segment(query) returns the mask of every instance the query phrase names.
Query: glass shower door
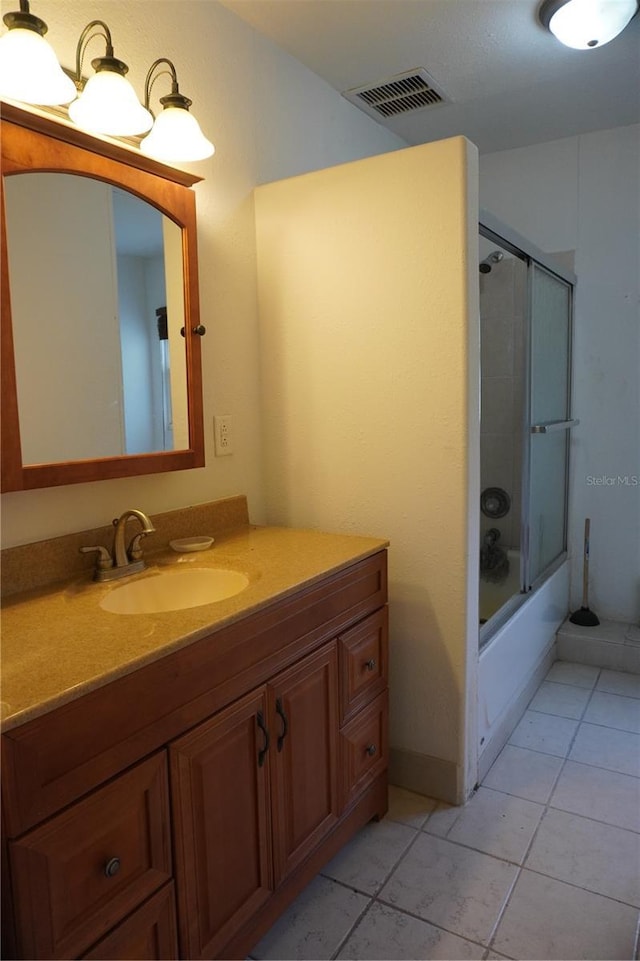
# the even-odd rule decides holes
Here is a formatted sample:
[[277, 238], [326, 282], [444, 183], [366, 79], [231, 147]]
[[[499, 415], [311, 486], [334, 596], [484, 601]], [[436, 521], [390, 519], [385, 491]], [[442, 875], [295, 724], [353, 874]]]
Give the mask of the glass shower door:
[[570, 391], [572, 286], [536, 263], [531, 261], [530, 386], [529, 505], [526, 585], [529, 589], [566, 549], [568, 457], [570, 429], [578, 422], [570, 420]]

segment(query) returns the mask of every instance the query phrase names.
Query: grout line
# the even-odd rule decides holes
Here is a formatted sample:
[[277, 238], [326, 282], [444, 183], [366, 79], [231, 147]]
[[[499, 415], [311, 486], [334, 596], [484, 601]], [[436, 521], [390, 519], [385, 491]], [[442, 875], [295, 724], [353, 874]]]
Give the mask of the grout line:
[[[428, 824], [432, 816], [439, 810], [449, 810], [456, 805], [449, 805], [448, 808], [441, 808], [436, 807], [433, 811], [431, 811], [421, 827], [420, 832], [428, 834], [431, 837], [435, 837], [443, 839], [448, 839], [448, 835], [455, 826], [461, 816], [466, 803], [458, 806], [459, 812], [447, 829], [444, 834], [433, 834], [428, 831]], [[478, 792], [476, 787], [469, 797], [469, 801]], [[439, 804], [443, 804], [447, 802], [439, 802]]]
[[344, 946], [369, 911], [374, 902], [373, 898], [371, 898], [357, 918], [347, 933], [339, 943], [336, 949], [331, 956], [331, 960], [336, 959]]
[[400, 863], [415, 844], [421, 833], [419, 829], [411, 828], [415, 833], [414, 837], [395, 860], [390, 870], [386, 873], [382, 882], [375, 893], [366, 892], [338, 880], [327, 875], [322, 875], [332, 881], [357, 892], [368, 896], [370, 900], [340, 943], [331, 958], [336, 958], [338, 954], [359, 925], [362, 920], [373, 904], [377, 900], [377, 896], [383, 888]]
[[[506, 911], [516, 884], [524, 870], [568, 885], [579, 890], [585, 891], [637, 910], [638, 906], [584, 886], [575, 884], [565, 879], [557, 878], [553, 875], [528, 867], [526, 863], [537, 836], [549, 810], [563, 810], [553, 807], [551, 802], [559, 780], [570, 758], [569, 756], [583, 723], [592, 723], [584, 720], [593, 696], [597, 693], [597, 684], [602, 672], [600, 668], [594, 685], [591, 689], [580, 717], [576, 719], [578, 723], [571, 739], [559, 770], [555, 778], [547, 801], [544, 805], [544, 810], [528, 846], [509, 896], [496, 922], [489, 945], [489, 951], [492, 947], [500, 924]], [[640, 958], [640, 918], [639, 916], [633, 957]], [[599, 822], [596, 818], [585, 818], [612, 827], [617, 827], [621, 830], [629, 830], [636, 834], [632, 829], [622, 828], [618, 825], [611, 825], [607, 822]], [[601, 770], [609, 770], [595, 765], [586, 766], [597, 767]], [[581, 761], [571, 763], [586, 763]], [[576, 812], [563, 812], [571, 814]], [[581, 817], [585, 815], [575, 815]], [[599, 725], [605, 727], [608, 725]]]
[[[393, 821], [393, 823], [399, 823], [408, 828], [414, 831], [415, 835], [409, 842], [394, 862], [392, 866], [384, 876], [383, 880], [377, 889], [374, 893], [357, 888], [353, 885], [335, 878], [322, 872], [323, 876], [344, 886], [367, 895], [371, 898], [375, 898], [377, 894], [385, 885], [397, 867], [416, 842], [420, 834], [420, 830], [400, 822]], [[360, 831], [364, 830], [365, 825]], [[354, 838], [358, 836], [357, 833]]]
[[523, 869], [523, 865], [517, 865], [518, 869], [512, 883], [507, 892], [501, 907], [497, 914], [488, 939], [488, 950], [492, 949], [494, 941], [497, 935], [498, 929], [503, 919], [507, 909], [510, 903], [518, 881], [522, 873]]
[[[589, 692], [589, 695], [581, 712], [578, 717], [567, 717], [564, 715], [557, 715], [550, 712], [538, 711], [528, 706], [525, 711], [552, 717], [561, 717], [565, 720], [573, 721], [576, 725], [575, 732], [571, 735], [567, 749], [565, 753], [560, 755], [537, 749], [514, 744], [509, 739], [506, 743], [516, 747], [520, 747], [527, 750], [537, 750], [538, 753], [557, 758], [561, 758], [563, 762], [560, 773], [564, 767], [564, 763], [569, 759], [569, 755], [576, 739], [579, 729], [592, 698], [595, 691], [595, 686], [601, 674], [601, 669], [598, 669], [598, 673], [595, 680], [594, 685]], [[537, 690], [528, 705], [530, 705], [538, 692]], [[551, 790], [555, 790], [557, 779]], [[585, 688], [579, 688], [583, 690], [588, 690]], [[541, 683], [545, 683], [545, 678]], [[577, 687], [579, 685], [569, 685]]]
[[361, 887], [358, 887], [353, 881], [351, 883], [334, 878], [321, 872], [315, 877], [320, 876], [324, 879], [352, 893], [355, 893], [373, 900], [375, 896]]
[[576, 728], [568, 746], [548, 796], [547, 802], [543, 806], [543, 810], [537, 825], [527, 846], [512, 886], [492, 929], [488, 947], [492, 947], [500, 925], [506, 913], [517, 883], [525, 869], [527, 859], [549, 809], [550, 802], [562, 773], [566, 765], [570, 751], [577, 736], [581, 721], [587, 708], [600, 675], [599, 671], [579, 719], [573, 719], [578, 721]]
[[[504, 863], [512, 867], [519, 868], [523, 866], [520, 861], [516, 861], [503, 856], [488, 852], [487, 850], [474, 847], [470, 844], [461, 841], [434, 835], [428, 835], [428, 837], [438, 840], [445, 840], [449, 843], [465, 850], [471, 851]], [[540, 802], [527, 802], [541, 806]], [[517, 798], [521, 800], [527, 801], [527, 799]], [[490, 791], [495, 789], [486, 789]], [[495, 792], [498, 793], [506, 793], [504, 792]]]
[[[541, 682], [540, 687], [544, 684], [560, 685], [566, 687], [576, 688], [580, 690], [588, 691], [593, 690], [596, 682], [594, 682], [594, 686], [590, 687], [573, 683], [571, 681], [563, 680], [557, 680], [549, 679], [547, 675]], [[539, 688], [532, 697], [532, 701], [538, 692]]]
[[[568, 809], [555, 806], [549, 801], [545, 807], [550, 810], [572, 815], [606, 827], [609, 827], [623, 831], [627, 831], [633, 834], [640, 834], [640, 829], [637, 830], [633, 828], [624, 826], [617, 823], [613, 823], [609, 821], [605, 821], [590, 815], [584, 814]], [[546, 816], [546, 810], [543, 816]]]
[[[453, 930], [387, 900], [382, 895], [383, 889], [397, 868], [423, 833], [423, 829], [415, 829], [416, 835], [396, 860], [378, 888], [377, 893], [373, 894], [355, 886], [328, 876], [323, 876], [348, 889], [367, 896], [371, 899], [337, 949], [332, 958], [336, 958], [346, 942], [356, 930], [374, 903], [381, 904], [395, 911], [413, 918], [482, 948], [489, 949], [487, 944]], [[505, 896], [506, 900], [520, 872], [521, 866], [515, 862], [510, 861], [460, 843], [446, 839], [449, 843], [504, 862], [517, 869], [513, 883]], [[426, 835], [437, 840], [446, 840], [442, 835]], [[424, 823], [426, 824], [433, 811], [431, 812]]]
[[587, 719], [580, 723], [591, 725], [589, 726], [604, 728], [608, 730], [617, 731], [621, 733], [628, 733], [636, 736], [640, 736], [640, 730], [633, 730], [626, 728], [591, 720], [592, 719]]
[[[602, 764], [597, 764], [584, 760], [578, 760], [574, 758], [567, 757], [565, 760], [588, 767], [597, 769], [609, 773], [616, 774], [636, 780], [640, 780], [640, 774], [636, 775], [625, 771], [618, 770], [620, 769], [603, 767]], [[625, 734], [630, 732], [621, 732]]]
[[582, 891], [596, 895], [605, 899], [631, 908], [640, 912], [640, 905], [622, 899], [622, 898], [607, 894], [579, 884], [575, 883], [564, 878], [559, 878], [555, 875], [547, 873], [539, 869], [523, 866], [523, 870], [526, 870], [530, 873], [549, 879], [576, 889]]
[[551, 805], [551, 801], [555, 792], [556, 788], [569, 759], [572, 748], [578, 735], [583, 718], [591, 701], [596, 685], [601, 673], [600, 669], [586, 701], [581, 714], [577, 721], [576, 728], [569, 742], [566, 753], [562, 759], [562, 763], [554, 780], [539, 823], [525, 854], [522, 864], [525, 864], [536, 836], [543, 821]]
[[[443, 931], [484, 949], [489, 950], [487, 945], [480, 941], [473, 939], [404, 908], [392, 903], [381, 896], [384, 888], [396, 869], [408, 854], [423, 832], [423, 828], [413, 829], [416, 835], [403, 851], [386, 875], [374, 895], [368, 892], [327, 875], [323, 876], [349, 890], [368, 896], [370, 900], [357, 919], [332, 956], [334, 960], [356, 929], [361, 923], [374, 904], [378, 903], [437, 929]], [[458, 842], [451, 841], [449, 842], [486, 855], [487, 852], [477, 851], [466, 845], [458, 844]], [[441, 835], [428, 835], [428, 837], [445, 840]], [[425, 820], [423, 827], [434, 812], [432, 810]], [[506, 862], [512, 866], [519, 867], [513, 862]], [[504, 857], [496, 859], [505, 861]]]
[[[640, 694], [626, 694], [619, 691], [612, 691], [599, 688], [594, 693], [603, 695], [608, 696], [619, 697], [624, 698], [630, 700], [640, 700]], [[633, 676], [639, 676], [638, 674]]]
[[[504, 745], [507, 746], [507, 745], [525, 750], [532, 750], [547, 757], [555, 758], [564, 761], [568, 759], [567, 754], [555, 754], [550, 752], [523, 746], [523, 745], [509, 741]], [[572, 735], [572, 740], [573, 738], [575, 735]]]
[[527, 712], [536, 714], [540, 714], [552, 717], [562, 718], [563, 720], [576, 721], [581, 724], [582, 715], [572, 716], [566, 714], [562, 714], [548, 710], [546, 711], [536, 708], [528, 707]]
[[397, 912], [405, 915], [439, 930], [452, 935], [464, 941], [466, 941], [483, 949], [489, 950], [488, 945], [483, 942], [460, 933], [437, 922], [424, 917], [408, 909], [399, 907], [399, 906], [378, 896], [374, 901]]

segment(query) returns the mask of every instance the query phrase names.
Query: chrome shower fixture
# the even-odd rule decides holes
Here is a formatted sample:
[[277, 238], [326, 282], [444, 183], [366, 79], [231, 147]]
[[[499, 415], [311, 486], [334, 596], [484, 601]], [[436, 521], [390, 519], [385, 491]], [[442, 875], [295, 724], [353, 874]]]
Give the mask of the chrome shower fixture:
[[504, 254], [500, 251], [496, 250], [486, 257], [479, 265], [479, 271], [484, 274], [488, 274], [492, 270], [492, 266], [503, 260]]

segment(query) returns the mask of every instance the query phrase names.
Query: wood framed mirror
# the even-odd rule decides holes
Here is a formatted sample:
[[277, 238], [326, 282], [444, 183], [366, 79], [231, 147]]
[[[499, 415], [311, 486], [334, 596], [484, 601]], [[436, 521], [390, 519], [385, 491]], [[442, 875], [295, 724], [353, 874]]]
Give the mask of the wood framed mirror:
[[70, 125], [3, 103], [1, 115], [1, 370], [2, 378], [1, 491], [24, 490], [200, 467], [204, 466], [201, 358], [195, 199], [192, 185], [202, 178], [158, 163], [125, 146], [91, 136]]

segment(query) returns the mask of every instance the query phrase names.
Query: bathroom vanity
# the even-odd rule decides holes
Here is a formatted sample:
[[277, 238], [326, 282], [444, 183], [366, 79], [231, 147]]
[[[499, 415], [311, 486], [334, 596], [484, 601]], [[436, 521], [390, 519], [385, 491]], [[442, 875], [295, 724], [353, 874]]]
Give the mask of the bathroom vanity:
[[85, 582], [17, 595], [5, 608], [5, 717], [2, 737], [4, 956], [16, 958], [243, 958], [328, 859], [369, 819], [385, 815], [387, 803], [387, 622], [386, 541], [270, 528], [246, 528], [216, 540], [216, 549], [190, 558], [162, 555], [153, 564], [232, 567], [247, 572], [250, 586], [233, 598], [186, 611], [128, 616], [104, 612], [98, 602], [112, 587]]

